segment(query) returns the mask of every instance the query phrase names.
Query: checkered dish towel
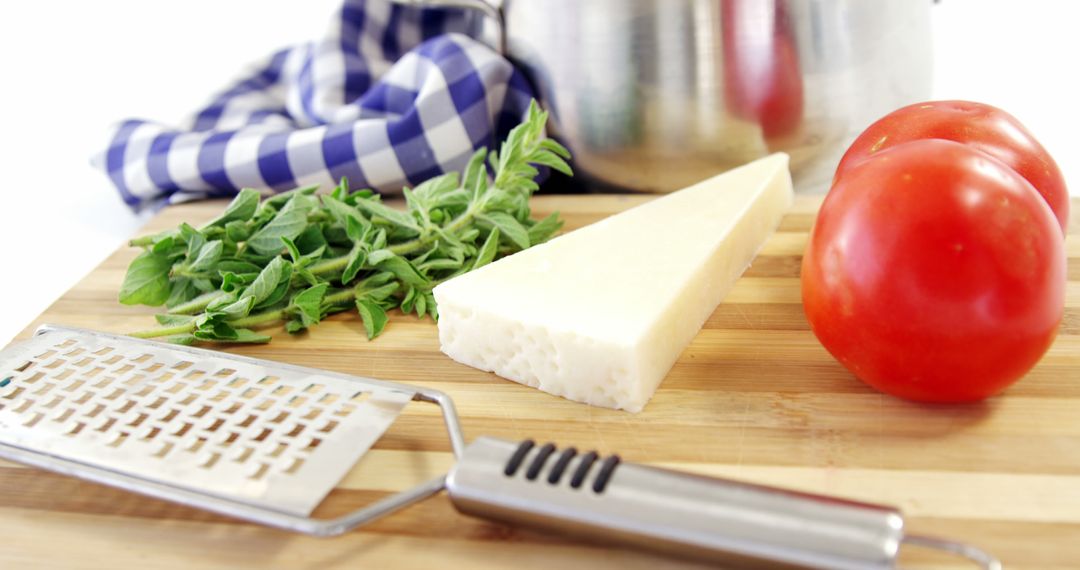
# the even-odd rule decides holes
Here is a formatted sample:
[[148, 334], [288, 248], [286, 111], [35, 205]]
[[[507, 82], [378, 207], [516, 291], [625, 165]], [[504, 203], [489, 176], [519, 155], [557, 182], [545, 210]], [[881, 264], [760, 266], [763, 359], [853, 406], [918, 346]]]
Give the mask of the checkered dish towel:
[[214, 99], [180, 130], [144, 120], [127, 120], [116, 126], [106, 149], [92, 161], [107, 173], [127, 204], [137, 209], [150, 204], [232, 195], [243, 186], [281, 191], [312, 184], [334, 184], [345, 175], [353, 186], [394, 193], [445, 172], [462, 169], [476, 148], [493, 146], [524, 116], [533, 92], [521, 73], [492, 49], [466, 35], [469, 14], [464, 11], [397, 6], [386, 0], [347, 0], [321, 40], [278, 51]]

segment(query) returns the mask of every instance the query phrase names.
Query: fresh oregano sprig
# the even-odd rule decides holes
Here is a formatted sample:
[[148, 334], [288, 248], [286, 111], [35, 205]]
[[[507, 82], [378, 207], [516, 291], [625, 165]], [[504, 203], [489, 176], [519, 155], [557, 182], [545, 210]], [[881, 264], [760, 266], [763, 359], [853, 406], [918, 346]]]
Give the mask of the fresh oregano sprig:
[[371, 339], [379, 335], [388, 322], [388, 310], [438, 318], [432, 290], [439, 283], [482, 266], [501, 256], [546, 241], [563, 226], [557, 212], [539, 221], [530, 218], [529, 198], [537, 188], [538, 165], [571, 175], [568, 150], [543, 135], [548, 115], [533, 102], [523, 123], [512, 130], [497, 152], [481, 149], [472, 156], [463, 172], [440, 175], [404, 192], [406, 210], [391, 209], [371, 190], [351, 191], [345, 179], [330, 193], [319, 195], [312, 186], [262, 199], [256, 190], [242, 189], [220, 216], [198, 228], [186, 224], [169, 231], [132, 240], [130, 245], [145, 248], [129, 267], [119, 294], [120, 303], [168, 307], [167, 313], [156, 316], [159, 327], [131, 333], [142, 338], [155, 337], [186, 344], [196, 341], [267, 343], [271, 337], [255, 331], [281, 322], [290, 333], [304, 330], [333, 313], [356, 309]]

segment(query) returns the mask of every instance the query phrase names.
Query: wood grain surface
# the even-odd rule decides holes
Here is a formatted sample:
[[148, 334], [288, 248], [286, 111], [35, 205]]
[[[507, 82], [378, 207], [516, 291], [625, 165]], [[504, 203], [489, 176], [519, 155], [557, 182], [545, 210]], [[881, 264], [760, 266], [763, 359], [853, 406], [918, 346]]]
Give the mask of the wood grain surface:
[[[644, 411], [637, 415], [572, 403], [452, 362], [439, 352], [435, 324], [395, 314], [382, 337], [368, 343], [357, 315], [338, 315], [299, 337], [276, 330], [270, 345], [229, 348], [237, 353], [437, 388], [454, 397], [468, 439], [484, 434], [512, 439], [533, 438], [620, 454], [625, 460], [899, 506], [907, 513], [910, 530], [968, 541], [994, 552], [1012, 569], [1080, 568], [1080, 240], [1076, 214], [1069, 235], [1067, 309], [1059, 336], [1039, 365], [1004, 395], [973, 405], [931, 406], [908, 403], [878, 393], [859, 382], [827, 354], [810, 331], [799, 302], [800, 257], [820, 198], [800, 196], [760, 255], [683, 354]], [[692, 568], [692, 563], [494, 524], [458, 515], [442, 495], [342, 537], [321, 540], [267, 529], [9, 463], [0, 463], [0, 568], [137, 568], [141, 569], [518, 568]], [[315, 513], [320, 517], [340, 514], [446, 471], [453, 459], [434, 407], [414, 403]], [[122, 333], [152, 325], [152, 309], [120, 306], [115, 299], [126, 266], [137, 250], [125, 248], [112, 255], [24, 330], [24, 337], [45, 321]], [[649, 199], [641, 196], [541, 196], [534, 199], [535, 215], [561, 210], [571, 230]], [[221, 202], [175, 206], [152, 219], [145, 232], [210, 218], [222, 208]], [[900, 557], [905, 568], [972, 568], [964, 561], [909, 548]]]

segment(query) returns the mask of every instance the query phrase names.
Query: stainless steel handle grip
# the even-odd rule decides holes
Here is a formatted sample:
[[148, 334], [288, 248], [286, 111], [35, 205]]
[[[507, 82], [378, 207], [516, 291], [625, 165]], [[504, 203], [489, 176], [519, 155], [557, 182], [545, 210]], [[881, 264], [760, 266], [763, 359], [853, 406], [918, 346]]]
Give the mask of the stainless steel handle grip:
[[467, 514], [612, 540], [743, 567], [760, 560], [787, 566], [844, 570], [883, 570], [893, 568], [904, 535], [902, 513], [889, 507], [853, 502], [620, 462], [616, 456], [601, 458], [594, 453], [578, 453], [572, 450], [481, 437], [468, 446], [445, 482], [454, 507]]

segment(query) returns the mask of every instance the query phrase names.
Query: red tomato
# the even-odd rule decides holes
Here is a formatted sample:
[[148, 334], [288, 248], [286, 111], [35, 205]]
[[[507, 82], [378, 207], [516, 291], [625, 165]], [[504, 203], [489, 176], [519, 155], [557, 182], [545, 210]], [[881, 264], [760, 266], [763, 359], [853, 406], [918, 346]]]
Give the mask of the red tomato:
[[883, 150], [911, 141], [925, 139], [943, 139], [964, 143], [990, 155], [1006, 164], [1030, 182], [1051, 207], [1064, 234], [1069, 218], [1070, 198], [1062, 175], [1055, 161], [1023, 125], [1010, 114], [986, 104], [964, 101], [936, 101], [916, 104], [899, 109], [882, 118], [865, 130], [854, 142], [841, 160], [836, 176], [840, 177], [852, 165]]
[[1040, 358], [1052, 342], [1063, 313], [1066, 271], [1064, 245], [1054, 214], [1028, 182], [1005, 164], [967, 145], [929, 138], [875, 152], [872, 158], [848, 166], [836, 180], [821, 209], [811, 234], [802, 265], [802, 296], [809, 323], [824, 346], [855, 375], [872, 386], [899, 397], [930, 402], [972, 401], [994, 395], [1024, 375]]

